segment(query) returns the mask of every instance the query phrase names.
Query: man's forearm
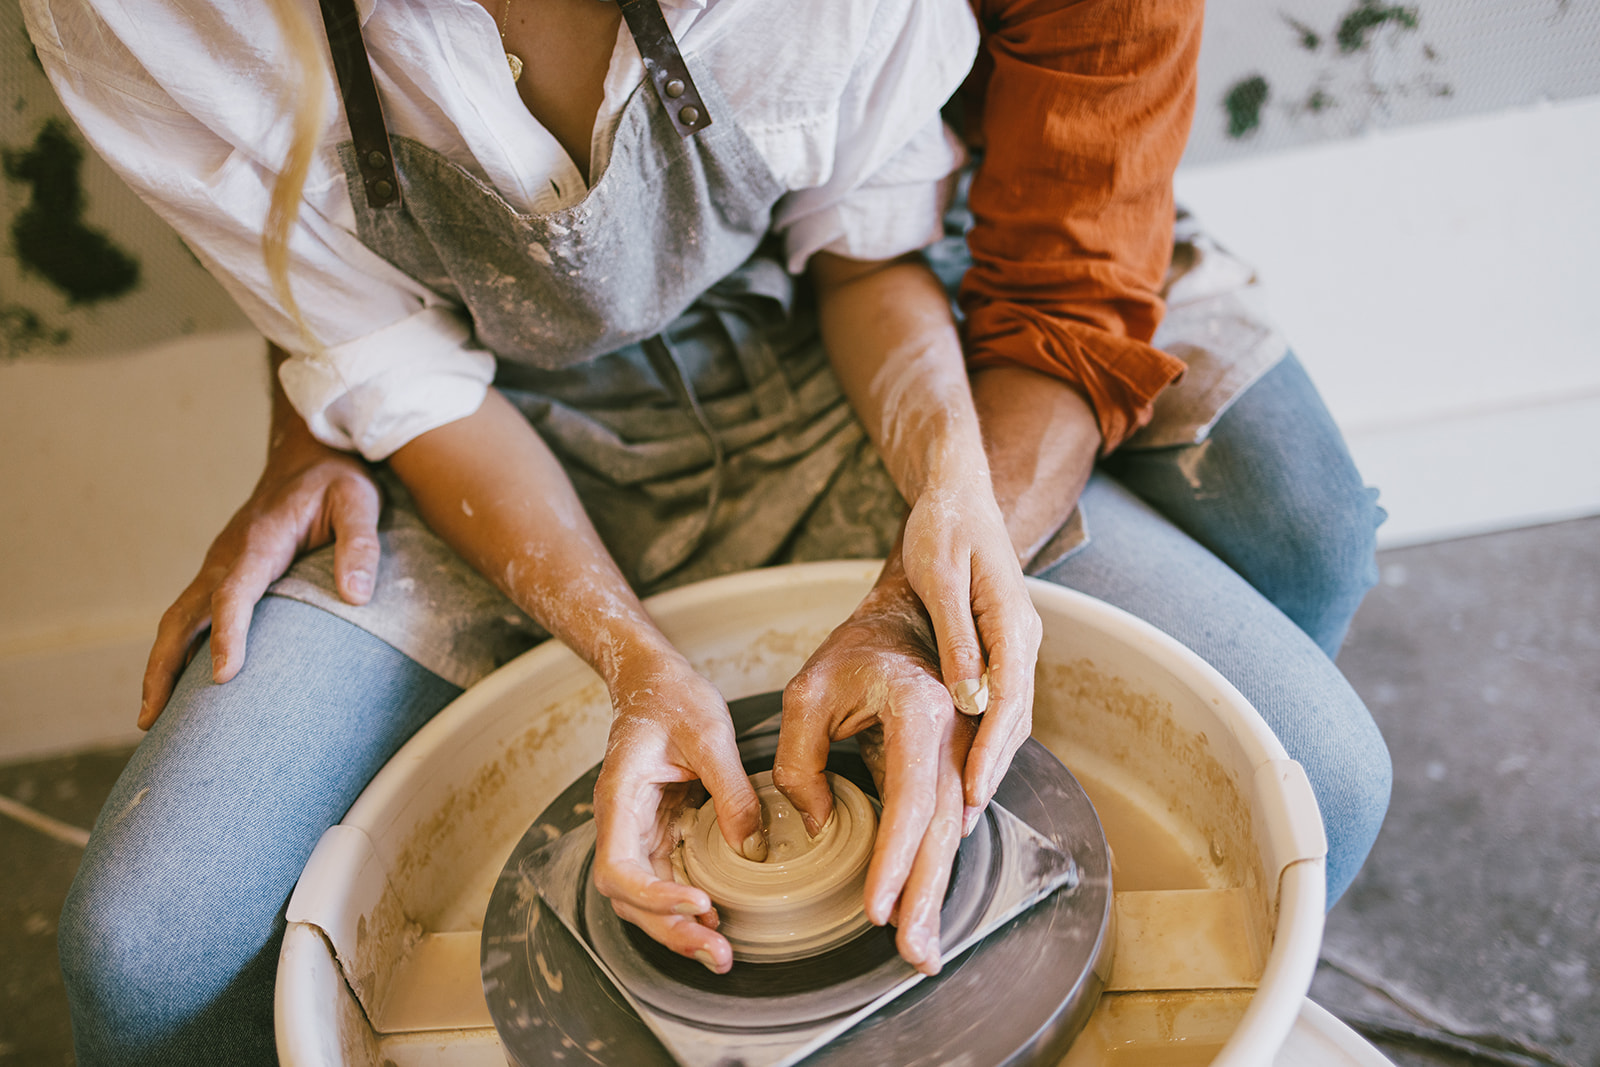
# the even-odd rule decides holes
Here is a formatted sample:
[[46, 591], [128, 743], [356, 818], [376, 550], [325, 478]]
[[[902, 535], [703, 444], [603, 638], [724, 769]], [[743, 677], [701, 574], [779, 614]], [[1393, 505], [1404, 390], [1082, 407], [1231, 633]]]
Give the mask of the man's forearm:
[[976, 371], [971, 381], [996, 497], [1013, 544], [1024, 568], [1069, 518], [1090, 475], [1102, 439], [1093, 409], [1073, 388], [1059, 380], [1025, 368], [1005, 366]]

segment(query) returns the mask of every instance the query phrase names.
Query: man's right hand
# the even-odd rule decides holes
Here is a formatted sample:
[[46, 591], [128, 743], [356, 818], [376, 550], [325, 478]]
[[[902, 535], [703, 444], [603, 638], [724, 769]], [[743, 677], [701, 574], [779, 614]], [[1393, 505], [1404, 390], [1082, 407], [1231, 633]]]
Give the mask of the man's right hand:
[[244, 665], [248, 630], [254, 607], [272, 582], [284, 574], [298, 555], [335, 542], [334, 574], [339, 594], [351, 604], [363, 604], [372, 596], [380, 552], [377, 531], [382, 494], [362, 459], [328, 447], [312, 438], [304, 423], [275, 389], [273, 428], [266, 465], [252, 494], [210, 546], [198, 574], [162, 617], [145, 672], [138, 726], [148, 730], [167, 704], [177, 680], [207, 626], [211, 630], [213, 677], [218, 684], [231, 680]]

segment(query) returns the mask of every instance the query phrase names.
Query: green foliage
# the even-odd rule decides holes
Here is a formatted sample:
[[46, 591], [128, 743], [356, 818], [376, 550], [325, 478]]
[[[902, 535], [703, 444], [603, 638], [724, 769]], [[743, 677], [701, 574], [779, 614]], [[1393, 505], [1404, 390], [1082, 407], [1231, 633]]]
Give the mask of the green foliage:
[[1409, 30], [1415, 30], [1420, 23], [1417, 8], [1398, 5], [1383, 5], [1374, 0], [1360, 0], [1357, 6], [1345, 15], [1338, 26], [1335, 37], [1340, 53], [1346, 55], [1365, 50], [1369, 46], [1372, 34], [1379, 28], [1388, 24], [1393, 24]]
[[1242, 138], [1259, 127], [1262, 109], [1270, 97], [1270, 87], [1265, 78], [1257, 74], [1234, 83], [1224, 97], [1224, 106], [1229, 116], [1228, 137], [1235, 139]]

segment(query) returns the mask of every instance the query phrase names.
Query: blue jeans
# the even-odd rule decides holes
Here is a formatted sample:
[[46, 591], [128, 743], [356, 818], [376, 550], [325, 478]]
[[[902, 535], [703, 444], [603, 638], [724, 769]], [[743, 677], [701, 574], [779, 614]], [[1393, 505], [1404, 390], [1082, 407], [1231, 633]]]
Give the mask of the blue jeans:
[[1091, 542], [1042, 576], [1116, 605], [1168, 632], [1213, 665], [1254, 705], [1291, 755], [1304, 765], [1322, 812], [1328, 838], [1327, 901], [1330, 909], [1350, 885], [1370, 850], [1387, 810], [1392, 774], [1387, 748], [1368, 710], [1332, 661], [1366, 592], [1376, 583], [1375, 531], [1386, 515], [1362, 481], [1335, 425], [1305, 371], [1292, 354], [1251, 387], [1220, 420], [1206, 442], [1195, 446], [1112, 455], [1096, 472], [1082, 498]]
[[460, 691], [356, 627], [314, 607], [270, 595], [259, 604], [250, 631], [246, 665], [227, 686], [213, 685], [209, 646], [203, 647], [185, 672], [168, 706], [135, 752], [100, 813], [62, 913], [58, 939], [79, 1065], [274, 1064], [273, 989], [287, 898], [324, 829], [337, 822], [374, 775], [410, 735]]
[[[212, 685], [209, 652], [202, 648], [161, 718], [135, 754], [100, 815], [62, 915], [59, 938], [79, 1064], [273, 1064], [272, 994], [286, 901], [316, 841], [410, 734], [459, 692], [376, 638], [313, 607], [269, 596], [255, 612], [246, 666], [228, 686]], [[1206, 445], [1113, 458], [1092, 480], [1083, 498], [1093, 541], [1045, 575], [1144, 617], [1199, 652], [1249, 697], [1309, 775], [1329, 830], [1329, 904], [1343, 892], [1368, 853], [1387, 805], [1390, 773], [1387, 751], [1368, 713], [1329, 659], [1375, 572], [1372, 535], [1381, 517], [1313, 387], [1292, 359], [1265, 376], [1225, 415]]]

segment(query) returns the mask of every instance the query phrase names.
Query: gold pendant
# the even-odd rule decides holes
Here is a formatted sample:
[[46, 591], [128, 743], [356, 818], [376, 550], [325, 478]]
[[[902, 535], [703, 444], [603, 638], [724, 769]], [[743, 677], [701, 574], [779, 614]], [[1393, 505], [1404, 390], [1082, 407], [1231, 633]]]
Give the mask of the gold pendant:
[[517, 55], [507, 52], [505, 56], [514, 82], [518, 81], [523, 71], [524, 63]]

